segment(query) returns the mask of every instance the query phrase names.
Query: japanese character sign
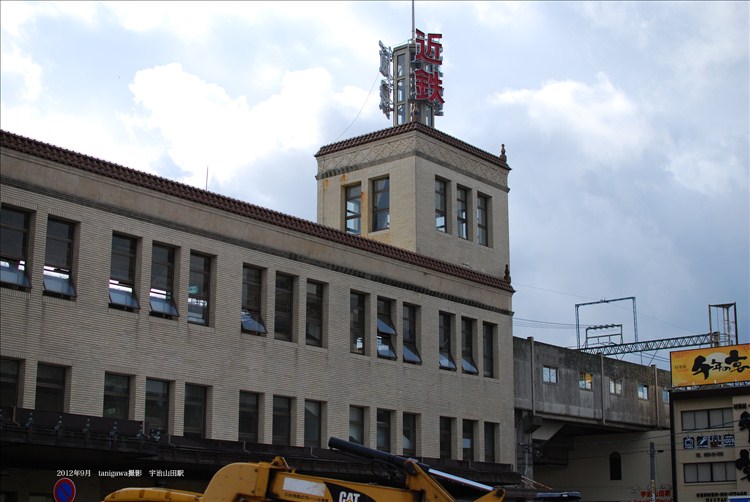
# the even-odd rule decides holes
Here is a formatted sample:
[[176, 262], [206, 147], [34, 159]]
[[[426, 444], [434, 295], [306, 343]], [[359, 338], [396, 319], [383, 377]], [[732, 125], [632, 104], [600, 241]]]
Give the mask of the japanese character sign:
[[672, 384], [676, 387], [706, 384], [717, 384], [744, 381], [750, 381], [750, 345], [744, 344], [740, 345], [717, 347], [675, 352], [671, 353]]
[[438, 41], [442, 38], [442, 34], [426, 34], [420, 30], [416, 30], [416, 37], [415, 41], [417, 45], [416, 61], [423, 61], [427, 64], [425, 68], [418, 69], [414, 72], [415, 100], [427, 100], [431, 102], [437, 102], [441, 105], [444, 103], [442, 82], [440, 70], [440, 66], [442, 63], [442, 44]]

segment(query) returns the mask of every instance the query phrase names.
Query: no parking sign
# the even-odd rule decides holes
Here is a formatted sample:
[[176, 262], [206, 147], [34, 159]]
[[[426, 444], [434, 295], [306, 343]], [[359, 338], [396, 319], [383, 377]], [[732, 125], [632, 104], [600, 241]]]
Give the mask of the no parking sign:
[[55, 483], [53, 490], [53, 494], [55, 502], [73, 502], [76, 494], [76, 488], [74, 482], [69, 478], [61, 478]]

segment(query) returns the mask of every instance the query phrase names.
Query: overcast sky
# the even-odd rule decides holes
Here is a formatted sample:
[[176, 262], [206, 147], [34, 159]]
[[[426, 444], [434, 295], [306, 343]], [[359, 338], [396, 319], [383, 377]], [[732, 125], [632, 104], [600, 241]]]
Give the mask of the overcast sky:
[[[709, 304], [737, 303], [740, 343], [750, 343], [749, 160], [749, 18], [747, 2], [509, 3], [415, 2], [416, 26], [425, 33], [442, 33], [445, 115], [435, 121], [438, 129], [496, 155], [504, 142], [510, 166], [510, 240], [516, 335], [568, 347], [577, 346], [575, 304], [634, 297], [638, 316], [634, 324], [632, 299], [580, 307], [580, 325], [622, 324], [624, 342], [641, 341], [709, 332]], [[391, 126], [378, 107], [378, 40], [394, 48], [410, 39], [412, 2], [198, 2], [28, 3], [0, 2], [2, 65], [0, 125], [2, 129], [197, 186], [210, 190], [310, 220], [316, 219], [316, 151], [324, 145]], [[667, 352], [642, 360], [662, 364]]]

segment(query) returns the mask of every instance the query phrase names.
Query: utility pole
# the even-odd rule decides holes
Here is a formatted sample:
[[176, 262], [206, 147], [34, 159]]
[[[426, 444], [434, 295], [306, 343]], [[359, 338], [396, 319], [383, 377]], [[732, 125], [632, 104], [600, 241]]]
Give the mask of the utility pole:
[[656, 451], [654, 442], [650, 442], [649, 454], [650, 460], [650, 482], [651, 502], [656, 502], [655, 483], [655, 471], [656, 473], [655, 464], [655, 459]]

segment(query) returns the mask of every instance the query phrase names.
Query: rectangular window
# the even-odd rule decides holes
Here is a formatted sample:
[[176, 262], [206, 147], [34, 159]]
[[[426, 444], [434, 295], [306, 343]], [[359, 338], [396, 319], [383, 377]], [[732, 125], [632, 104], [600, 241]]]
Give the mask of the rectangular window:
[[447, 232], [446, 216], [447, 210], [447, 189], [445, 180], [435, 179], [435, 219], [436, 229], [442, 232]]
[[685, 483], [702, 483], [719, 482], [736, 481], [736, 468], [733, 462], [716, 462], [714, 463], [691, 463], [683, 464]]
[[73, 284], [73, 263], [75, 223], [50, 217], [48, 220], [44, 272], [44, 294], [73, 300], [77, 295]]
[[351, 352], [361, 354], [365, 354], [365, 322], [366, 318], [365, 313], [365, 303], [366, 295], [360, 293], [350, 292], [350, 316]]
[[252, 392], [240, 391], [239, 396], [239, 410], [238, 433], [238, 440], [253, 443], [259, 443], [259, 394]]
[[475, 452], [475, 428], [476, 422], [472, 420], [462, 420], [462, 443], [463, 455], [462, 459], [465, 461], [473, 461]]
[[480, 245], [489, 246], [489, 198], [482, 195], [477, 195], [477, 241]]
[[623, 380], [615, 378], [610, 378], [609, 382], [610, 394], [618, 396], [622, 396], [623, 392]]
[[192, 384], [185, 384], [184, 412], [184, 436], [198, 439], [206, 437], [207, 388], [208, 387]]
[[495, 360], [494, 356], [495, 352], [495, 337], [496, 325], [488, 323], [483, 323], [483, 374], [485, 377], [492, 378], [495, 376], [495, 368], [494, 370]]
[[723, 428], [731, 428], [733, 424], [733, 417], [732, 408], [718, 408], [711, 409], [684, 411], [681, 413], [682, 423], [682, 430], [710, 429]]
[[495, 452], [496, 444], [496, 432], [499, 426], [497, 423], [485, 422], [484, 425], [484, 440], [485, 450], [484, 461], [490, 463], [494, 463], [496, 458]]
[[66, 367], [39, 363], [37, 370], [36, 393], [36, 402], [35, 409], [41, 411], [48, 411], [61, 413], [64, 411], [66, 378]]
[[457, 368], [452, 353], [452, 323], [453, 317], [452, 315], [440, 312], [439, 315], [439, 364], [440, 368], [455, 371]]
[[593, 374], [588, 372], [579, 372], [579, 389], [586, 390], [593, 390]]
[[209, 317], [211, 278], [211, 257], [193, 252], [190, 253], [190, 270], [188, 292], [188, 322], [198, 324], [205, 325], [209, 325]]
[[19, 360], [0, 358], [0, 407], [11, 407], [18, 406], [18, 389], [20, 366]]
[[308, 281], [307, 286], [306, 313], [306, 344], [321, 347], [323, 344], [323, 331], [324, 321], [323, 317], [324, 305], [324, 285], [316, 282]]
[[291, 445], [291, 426], [292, 420], [291, 416], [292, 410], [292, 399], [288, 397], [278, 396], [273, 396], [273, 412], [272, 435], [272, 444], [281, 445]]
[[148, 431], [150, 436], [158, 435], [167, 433], [169, 429], [169, 392], [170, 382], [160, 380], [146, 379], [146, 388], [145, 420], [148, 425]]
[[103, 408], [102, 416], [106, 418], [122, 419], [125, 420], [129, 419], [130, 397], [130, 377], [126, 375], [115, 374], [111, 373], [105, 373]]
[[305, 447], [310, 447], [319, 448], [323, 445], [321, 443], [322, 431], [322, 410], [323, 406], [321, 402], [305, 400], [304, 443]]
[[31, 217], [29, 213], [4, 206], [0, 210], [0, 282], [2, 286], [26, 291], [31, 287], [27, 272], [29, 238]]
[[393, 412], [389, 410], [379, 409], [377, 411], [377, 445], [376, 449], [381, 451], [391, 453], [391, 438], [392, 420]]
[[554, 384], [558, 383], [558, 371], [556, 367], [545, 366], [543, 368], [543, 383], [550, 383]]
[[276, 280], [275, 317], [275, 333], [274, 337], [279, 340], [292, 341], [293, 337], [293, 319], [294, 297], [294, 277], [286, 274], [276, 273]]
[[262, 277], [262, 270], [248, 265], [243, 265], [242, 305], [241, 320], [241, 327], [243, 332], [259, 335], [265, 335], [267, 331], [261, 315], [263, 290]]
[[140, 307], [137, 298], [135, 284], [137, 239], [132, 237], [117, 234], [113, 234], [112, 239], [109, 290], [109, 307], [132, 311], [137, 311]]
[[355, 234], [357, 235], [361, 234], [361, 211], [362, 207], [361, 188], [361, 184], [345, 187], [345, 228], [347, 233]]
[[175, 248], [159, 244], [154, 243], [152, 247], [151, 281], [150, 288], [150, 315], [172, 319], [176, 318], [179, 314], [174, 301], [174, 280], [175, 258]]
[[639, 399], [644, 400], [648, 400], [649, 398], [649, 389], [648, 385], [643, 384], [639, 383], [637, 387], [637, 394]]
[[403, 439], [402, 443], [403, 452], [403, 456], [409, 458], [414, 458], [417, 454], [417, 415], [412, 413], [405, 413], [403, 415], [403, 422], [402, 429]]
[[465, 239], [469, 239], [469, 234], [468, 227], [469, 229], [468, 214], [468, 189], [459, 186], [456, 190], [456, 200], [457, 204], [456, 209], [456, 220], [457, 228], [456, 228], [458, 237]]
[[421, 364], [422, 362], [417, 345], [417, 334], [418, 330], [417, 317], [417, 307], [413, 305], [403, 304], [403, 358], [404, 362], [415, 364]]
[[462, 372], [476, 375], [479, 373], [476, 364], [474, 354], [474, 327], [475, 323], [473, 319], [461, 318], [462, 346]]
[[365, 429], [365, 409], [362, 407], [354, 406], [350, 406], [349, 411], [349, 441], [357, 444], [364, 445]]
[[440, 426], [439, 435], [440, 450], [439, 454], [441, 459], [449, 459], [453, 457], [453, 419], [448, 417], [440, 417], [439, 428]]
[[397, 334], [392, 319], [391, 312], [393, 301], [378, 297], [377, 304], [377, 345], [378, 357], [395, 360], [397, 358], [394, 347], [394, 341]]
[[662, 389], [662, 402], [665, 404], [669, 404], [670, 400], [670, 393], [668, 389]]
[[372, 199], [372, 231], [384, 230], [389, 228], [390, 220], [389, 178], [388, 177], [372, 181], [373, 192]]

